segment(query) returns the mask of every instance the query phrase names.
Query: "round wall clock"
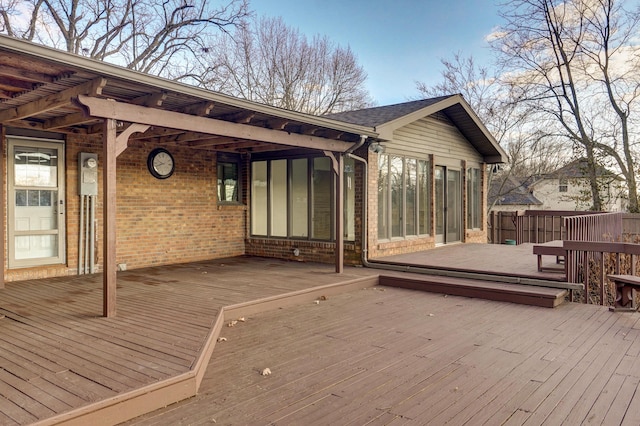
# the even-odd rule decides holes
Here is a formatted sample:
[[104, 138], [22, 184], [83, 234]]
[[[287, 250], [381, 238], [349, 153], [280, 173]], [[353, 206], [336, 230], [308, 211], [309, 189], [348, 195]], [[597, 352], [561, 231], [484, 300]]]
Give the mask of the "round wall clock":
[[165, 179], [169, 177], [173, 174], [175, 167], [174, 157], [164, 148], [157, 148], [150, 152], [147, 161], [147, 165], [150, 172], [153, 176], [159, 179]]

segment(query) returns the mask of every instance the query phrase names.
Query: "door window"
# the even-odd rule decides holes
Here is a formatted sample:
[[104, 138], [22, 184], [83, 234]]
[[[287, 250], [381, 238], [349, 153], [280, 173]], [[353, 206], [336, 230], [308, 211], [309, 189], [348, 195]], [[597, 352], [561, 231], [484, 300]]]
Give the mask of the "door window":
[[436, 243], [447, 243], [456, 242], [461, 240], [462, 210], [461, 173], [459, 169], [454, 169], [438, 165], [435, 169], [435, 199], [436, 239]]

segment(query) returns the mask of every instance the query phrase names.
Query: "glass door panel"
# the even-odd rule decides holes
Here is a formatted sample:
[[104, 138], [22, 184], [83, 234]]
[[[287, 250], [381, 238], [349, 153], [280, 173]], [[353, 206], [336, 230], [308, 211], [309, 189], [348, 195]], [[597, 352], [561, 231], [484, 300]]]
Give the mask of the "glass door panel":
[[436, 243], [440, 244], [445, 242], [444, 236], [445, 212], [445, 168], [441, 166], [437, 166], [435, 169], [435, 223]]
[[462, 204], [461, 181], [461, 172], [458, 170], [447, 169], [447, 189], [446, 193], [447, 203], [446, 226], [446, 243], [461, 241], [461, 235]]
[[435, 166], [435, 207], [436, 243], [440, 244], [456, 242], [461, 241], [462, 207], [461, 172], [457, 169], [452, 169], [442, 166]]

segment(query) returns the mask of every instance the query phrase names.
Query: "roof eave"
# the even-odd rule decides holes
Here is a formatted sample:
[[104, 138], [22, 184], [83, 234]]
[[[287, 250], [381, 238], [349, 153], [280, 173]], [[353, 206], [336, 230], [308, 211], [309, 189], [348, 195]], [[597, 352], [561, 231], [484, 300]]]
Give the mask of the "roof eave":
[[344, 122], [283, 109], [238, 98], [182, 83], [124, 68], [120, 66], [85, 57], [7, 36], [0, 34], [0, 50], [9, 51], [20, 54], [26, 54], [42, 60], [56, 62], [62, 65], [74, 67], [106, 77], [118, 79], [145, 85], [152, 87], [202, 99], [278, 117], [297, 121], [311, 125], [373, 138], [377, 138], [378, 134], [372, 127], [349, 124]]
[[449, 97], [428, 106], [379, 125], [375, 129], [380, 135], [380, 137], [385, 137], [389, 139], [392, 139], [393, 132], [399, 128], [418, 120], [421, 118], [431, 115], [457, 103], [463, 98], [459, 95], [453, 95]]
[[[484, 143], [488, 143], [491, 147], [490, 152], [482, 153], [484, 162], [490, 164], [506, 163], [508, 157], [506, 153], [484, 125], [462, 95], [456, 94], [442, 100], [426, 107], [380, 125], [374, 129], [378, 132], [380, 138], [384, 140], [392, 140], [394, 131], [419, 119], [428, 116], [446, 109], [455, 105], [460, 104], [472, 122], [481, 132], [485, 139]], [[469, 140], [473, 145], [477, 147], [477, 141]]]

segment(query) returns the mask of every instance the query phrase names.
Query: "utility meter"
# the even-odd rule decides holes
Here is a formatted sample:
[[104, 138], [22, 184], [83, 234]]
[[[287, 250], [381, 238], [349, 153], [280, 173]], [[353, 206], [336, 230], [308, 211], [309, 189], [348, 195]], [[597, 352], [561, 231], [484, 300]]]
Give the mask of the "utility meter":
[[98, 195], [98, 171], [97, 154], [89, 153], [79, 153], [79, 195]]

